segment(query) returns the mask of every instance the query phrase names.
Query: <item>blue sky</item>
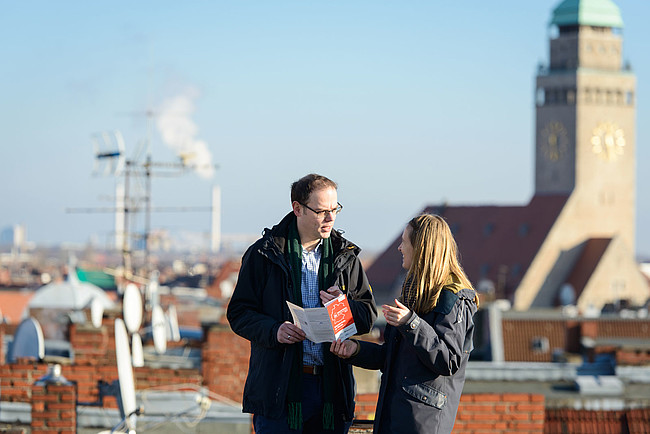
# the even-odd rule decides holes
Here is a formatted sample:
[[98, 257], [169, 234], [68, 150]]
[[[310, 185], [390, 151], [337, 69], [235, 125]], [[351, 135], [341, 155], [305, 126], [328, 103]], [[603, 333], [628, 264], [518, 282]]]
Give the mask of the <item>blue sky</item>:
[[[325, 174], [339, 183], [339, 199], [345, 208], [336, 225], [368, 252], [384, 249], [400, 233], [405, 222], [429, 204], [526, 204], [534, 192], [534, 81], [538, 63], [548, 60], [548, 21], [558, 1], [445, 2], [437, 1], [146, 1], [53, 1], [3, 2], [0, 17], [0, 101], [1, 136], [0, 187], [3, 199], [0, 228], [21, 222], [26, 225], [28, 239], [40, 243], [95, 241], [105, 245], [114, 226], [111, 214], [66, 213], [69, 208], [111, 207], [115, 178], [93, 176], [92, 135], [102, 131], [121, 130], [130, 159], [149, 134], [154, 162], [175, 161], [178, 148], [165, 142], [157, 115], [148, 131], [145, 112], [151, 110], [158, 115], [182, 104], [188, 110], [167, 119], [181, 122], [186, 141], [208, 151], [212, 162], [219, 166], [210, 179], [194, 173], [153, 179], [152, 206], [209, 206], [212, 185], [222, 189], [222, 230], [225, 234], [255, 234], [278, 221], [290, 208], [289, 185], [309, 171]], [[637, 253], [650, 258], [650, 122], [650, 61], [645, 44], [650, 38], [650, 1], [618, 0], [624, 22], [624, 55], [637, 75]], [[210, 217], [206, 212], [153, 213], [151, 226], [179, 233], [204, 233], [210, 230]]]

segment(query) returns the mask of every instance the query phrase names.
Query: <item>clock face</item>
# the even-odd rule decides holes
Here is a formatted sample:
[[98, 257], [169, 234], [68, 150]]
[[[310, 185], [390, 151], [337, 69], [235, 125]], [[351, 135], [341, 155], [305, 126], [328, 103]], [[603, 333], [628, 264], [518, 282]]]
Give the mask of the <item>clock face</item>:
[[617, 124], [610, 122], [600, 122], [593, 131], [591, 142], [593, 152], [604, 160], [610, 162], [615, 160], [624, 153], [625, 143], [624, 131]]
[[541, 132], [541, 147], [545, 157], [551, 161], [558, 161], [566, 154], [569, 142], [568, 133], [566, 129], [562, 123], [557, 121], [553, 121], [546, 124], [546, 125]]

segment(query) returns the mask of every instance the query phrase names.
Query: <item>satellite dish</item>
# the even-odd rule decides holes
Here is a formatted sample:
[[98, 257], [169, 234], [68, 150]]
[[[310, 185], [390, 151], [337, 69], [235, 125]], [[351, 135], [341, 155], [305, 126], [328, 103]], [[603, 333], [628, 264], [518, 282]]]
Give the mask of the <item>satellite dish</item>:
[[115, 342], [117, 365], [121, 403], [121, 407], [128, 431], [135, 430], [136, 424], [136, 403], [132, 363], [127, 332], [124, 321], [118, 317], [115, 321]]
[[151, 324], [154, 344], [154, 348], [158, 354], [163, 354], [166, 350], [166, 326], [165, 315], [162, 309], [159, 305], [155, 305], [152, 309], [152, 314], [151, 318], [152, 326]]
[[136, 285], [132, 283], [126, 285], [123, 297], [123, 316], [125, 325], [129, 333], [133, 334], [137, 332], [141, 325], [143, 315], [142, 311], [143, 305], [140, 291]]
[[152, 307], [159, 304], [159, 272], [155, 269], [151, 274], [149, 283], [146, 288], [146, 298], [149, 303], [148, 305]]
[[574, 287], [569, 283], [564, 283], [561, 287], [559, 293], [559, 301], [561, 306], [574, 305], [576, 300], [576, 295]]
[[18, 358], [33, 358], [41, 361], [45, 356], [43, 332], [39, 323], [36, 319], [30, 317], [21, 322], [15, 332], [13, 342], [8, 352], [7, 357], [8, 363], [15, 363]]
[[176, 342], [180, 342], [180, 334], [177, 316], [176, 310], [174, 305], [170, 305], [167, 312], [166, 316], [167, 322], [167, 336], [169, 340]]
[[132, 363], [133, 367], [144, 367], [144, 356], [142, 343], [142, 339], [138, 333], [134, 333], [132, 336], [131, 346], [132, 354]]
[[91, 320], [93, 327], [97, 328], [101, 327], [102, 323], [104, 308], [103, 303], [96, 297], [92, 299], [90, 307]]
[[219, 288], [221, 292], [221, 298], [227, 299], [230, 298], [234, 290], [235, 285], [231, 279], [225, 279], [227, 280], [224, 280], [219, 284]]

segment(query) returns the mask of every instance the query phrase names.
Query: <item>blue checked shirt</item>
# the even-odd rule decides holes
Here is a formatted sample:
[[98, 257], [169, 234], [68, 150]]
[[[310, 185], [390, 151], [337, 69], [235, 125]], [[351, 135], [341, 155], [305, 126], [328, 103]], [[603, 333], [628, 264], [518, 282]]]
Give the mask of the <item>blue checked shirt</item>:
[[[302, 251], [302, 273], [301, 284], [302, 304], [304, 308], [310, 308], [321, 307], [320, 301], [318, 279], [318, 273], [322, 250], [322, 240], [313, 251]], [[322, 366], [324, 362], [323, 345], [315, 343], [307, 339], [303, 340], [303, 363], [306, 365], [318, 365]]]

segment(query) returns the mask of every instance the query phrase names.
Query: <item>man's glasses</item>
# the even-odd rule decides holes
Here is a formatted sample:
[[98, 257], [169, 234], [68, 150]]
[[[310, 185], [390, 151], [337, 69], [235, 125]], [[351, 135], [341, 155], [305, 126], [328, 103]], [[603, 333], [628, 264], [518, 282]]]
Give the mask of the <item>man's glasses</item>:
[[329, 210], [325, 210], [317, 211], [305, 204], [301, 203], [301, 205], [305, 207], [315, 213], [318, 218], [324, 219], [328, 213], [332, 214], [334, 216], [338, 215], [344, 207], [339, 203], [337, 201], [337, 207], [333, 209]]

